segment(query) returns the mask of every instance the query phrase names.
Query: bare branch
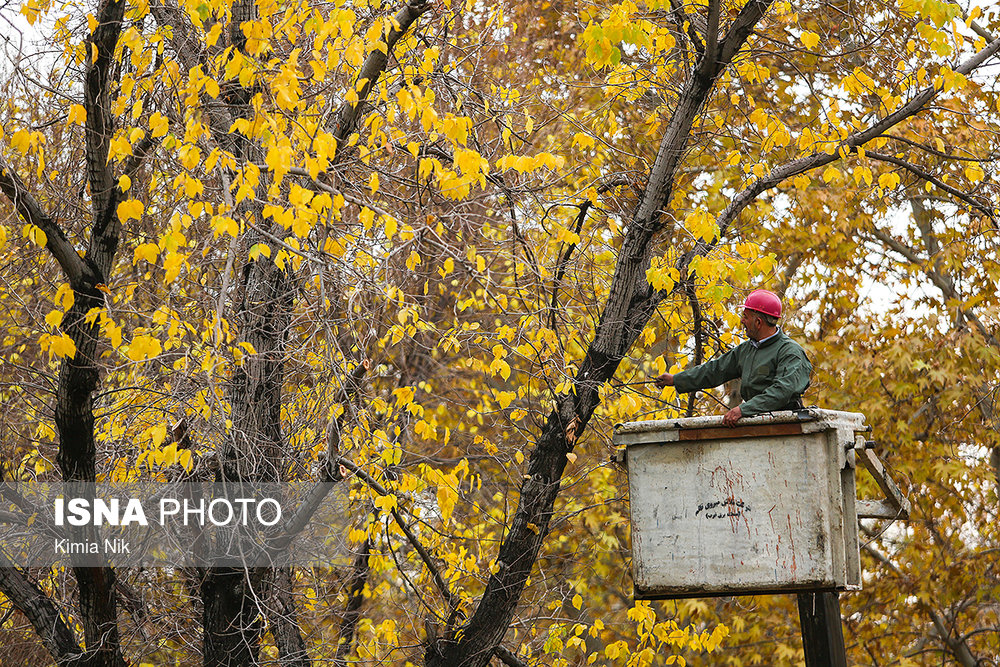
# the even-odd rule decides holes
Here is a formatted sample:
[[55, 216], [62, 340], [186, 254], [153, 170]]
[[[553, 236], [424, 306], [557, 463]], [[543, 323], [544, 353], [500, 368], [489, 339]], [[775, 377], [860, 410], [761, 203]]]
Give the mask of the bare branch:
[[982, 163], [997, 160], [1000, 156], [995, 153], [987, 158], [965, 157], [939, 151], [934, 148], [899, 135], [891, 134], [883, 134], [882, 137], [905, 143], [918, 149], [941, 158], [950, 160]]
[[[976, 667], [981, 664], [972, 653], [966, 641], [961, 636], [953, 637], [947, 628], [946, 619], [928, 604], [923, 602], [918, 602], [916, 606], [928, 615], [938, 635], [956, 661], [964, 667]], [[894, 562], [867, 543], [863, 545], [864, 550], [890, 570], [896, 576], [902, 578], [904, 574]], [[870, 531], [864, 531], [870, 535]]]
[[[686, 149], [693, 123], [703, 106], [717, 78], [744, 44], [771, 4], [772, 0], [751, 0], [741, 10], [720, 43], [718, 57], [713, 60], [703, 58], [685, 86], [678, 101], [677, 107], [664, 134], [640, 204], [635, 216], [638, 226], [643, 228], [646, 234], [650, 235], [659, 229], [659, 224], [655, 222], [672, 189], [677, 168]], [[644, 239], [637, 237], [636, 241], [646, 244]]]
[[[700, 365], [704, 360], [704, 320], [701, 307], [693, 281], [685, 280], [686, 291], [692, 311], [693, 317], [693, 326], [695, 346], [694, 365]], [[685, 416], [690, 417], [694, 415], [694, 410], [696, 394], [693, 391], [688, 398], [688, 404]]]
[[[556, 332], [556, 315], [558, 303], [558, 292], [560, 284], [565, 274], [566, 266], [571, 256], [577, 245], [576, 243], [572, 243], [567, 246], [559, 261], [552, 290], [550, 309], [550, 329]], [[578, 206], [579, 211], [573, 233], [579, 236], [587, 214], [592, 204], [589, 200]]]
[[951, 186], [928, 172], [909, 162], [893, 156], [865, 150], [865, 154], [877, 160], [882, 161], [902, 167], [922, 179], [932, 183], [940, 189], [965, 202], [971, 207], [978, 210], [991, 220], [995, 219], [993, 208], [983, 204], [967, 194]]
[[[456, 610], [456, 602], [437, 566], [433, 561], [429, 553], [416, 537], [404, 520], [398, 508], [392, 508], [391, 513], [393, 518], [430, 572], [436, 585], [452, 611]], [[337, 457], [335, 463], [343, 466], [355, 474], [371, 488], [381, 496], [390, 495], [389, 491], [380, 484], [370, 475], [354, 463], [343, 457]]]
[[[717, 220], [720, 231], [720, 236], [724, 235], [729, 226], [742, 211], [763, 192], [794, 176], [826, 165], [839, 159], [839, 151], [832, 153], [818, 152], [791, 161], [779, 166], [735, 196]], [[922, 90], [903, 106], [866, 129], [851, 134], [841, 145], [852, 151], [882, 134], [894, 126], [918, 113], [940, 92], [940, 87], [933, 85]], [[964, 75], [970, 73], [1000, 50], [1000, 38], [997, 38], [953, 70]]]
[[[920, 269], [942, 293], [947, 300], [961, 300], [961, 297], [954, 288], [954, 284], [950, 277], [931, 266], [913, 249], [881, 229], [875, 227], [872, 232], [875, 237], [891, 249], [899, 254], [912, 264]], [[990, 344], [996, 346], [1000, 344], [976, 314], [964, 308], [958, 307], [961, 314], [975, 325], [977, 329]]]

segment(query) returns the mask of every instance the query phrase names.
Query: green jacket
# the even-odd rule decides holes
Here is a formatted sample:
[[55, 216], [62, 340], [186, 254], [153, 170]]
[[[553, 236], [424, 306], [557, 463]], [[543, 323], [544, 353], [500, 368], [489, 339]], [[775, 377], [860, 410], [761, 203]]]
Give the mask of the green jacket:
[[780, 331], [758, 348], [750, 341], [746, 341], [735, 348], [703, 364], [674, 375], [674, 386], [679, 393], [686, 393], [700, 389], [715, 387], [737, 378], [741, 378], [742, 416], [749, 417], [776, 410], [793, 409], [797, 407], [802, 394], [809, 385], [812, 366], [801, 346]]

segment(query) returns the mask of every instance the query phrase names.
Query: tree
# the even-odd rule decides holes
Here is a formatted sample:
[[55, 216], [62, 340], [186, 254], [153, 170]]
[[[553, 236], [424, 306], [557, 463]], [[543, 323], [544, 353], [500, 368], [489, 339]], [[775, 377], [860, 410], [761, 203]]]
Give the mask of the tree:
[[[211, 476], [269, 481], [320, 477], [349, 485], [359, 521], [350, 534], [357, 551], [338, 571], [223, 569], [121, 573], [109, 568], [78, 568], [71, 574], [0, 569], [0, 590], [59, 664], [117, 665], [167, 660], [228, 664], [422, 660], [429, 665], [513, 664], [603, 660], [648, 664], [665, 651], [693, 662], [728, 635], [735, 665], [766, 649], [775, 665], [795, 660], [782, 602], [765, 601], [751, 623], [729, 603], [631, 604], [620, 476], [605, 464], [614, 421], [695, 409], [635, 384], [682, 355], [699, 359], [732, 342], [730, 304], [749, 284], [772, 282], [802, 305], [793, 317], [818, 361], [816, 401], [865, 412], [898, 450], [892, 459], [930, 499], [908, 531], [866, 544], [876, 576], [847, 624], [856, 654], [929, 663], [942, 651], [963, 665], [997, 650], [989, 631], [996, 570], [978, 558], [996, 545], [996, 491], [986, 478], [996, 363], [994, 231], [997, 94], [977, 73], [1000, 49], [989, 15], [934, 0], [903, 5], [769, 2], [513, 6], [293, 2], [101, 3], [95, 12], [33, 0], [20, 7], [55, 56], [10, 58], [0, 185], [18, 222], [4, 228], [6, 330], [3, 399], [23, 412], [8, 418], [10, 478], [122, 479], [141, 474]], [[857, 314], [863, 288], [890, 275], [899, 286], [932, 286], [926, 295], [890, 297], [890, 313]], [[942, 577], [927, 578], [929, 544], [951, 564]], [[912, 224], [889, 226], [902, 205], [913, 209]], [[907, 637], [914, 609], [928, 629]]]

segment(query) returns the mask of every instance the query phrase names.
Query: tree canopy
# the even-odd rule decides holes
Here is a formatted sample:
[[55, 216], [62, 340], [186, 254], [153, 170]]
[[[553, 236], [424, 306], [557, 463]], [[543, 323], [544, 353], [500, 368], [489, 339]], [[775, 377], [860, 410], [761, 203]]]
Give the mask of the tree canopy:
[[27, 0], [0, 8], [7, 24], [0, 134], [0, 315], [3, 479], [80, 481], [227, 477], [262, 481], [325, 480], [350, 488], [353, 554], [340, 568], [37, 569], [0, 561], [0, 634], [7, 659], [29, 665], [489, 665], [801, 664], [795, 606], [783, 596], [647, 603], [632, 601], [626, 475], [609, 462], [615, 422], [719, 411], [723, 390], [682, 398], [647, 381], [730, 348], [739, 337], [737, 306], [750, 288], [768, 287], [785, 298], [784, 327], [808, 352], [816, 369], [806, 403], [867, 414], [885, 459], [914, 504], [906, 526], [865, 523], [863, 591], [842, 598], [851, 662], [880, 665], [992, 664], [1000, 655], [997, 391], [1000, 382], [998, 216], [1000, 7], [936, 0], [885, 2], [748, 0], [499, 3], [360, 0], [100, 0], [97, 4]]

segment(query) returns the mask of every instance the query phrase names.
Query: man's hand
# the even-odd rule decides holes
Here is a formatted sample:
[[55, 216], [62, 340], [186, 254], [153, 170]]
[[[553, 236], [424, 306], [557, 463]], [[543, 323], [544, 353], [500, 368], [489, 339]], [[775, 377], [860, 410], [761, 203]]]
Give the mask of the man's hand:
[[728, 411], [723, 417], [723, 425], [730, 427], [734, 427], [736, 423], [742, 416], [741, 408], [737, 406]]
[[665, 373], [658, 376], [654, 381], [657, 386], [661, 388], [674, 385], [674, 376], [669, 373]]

